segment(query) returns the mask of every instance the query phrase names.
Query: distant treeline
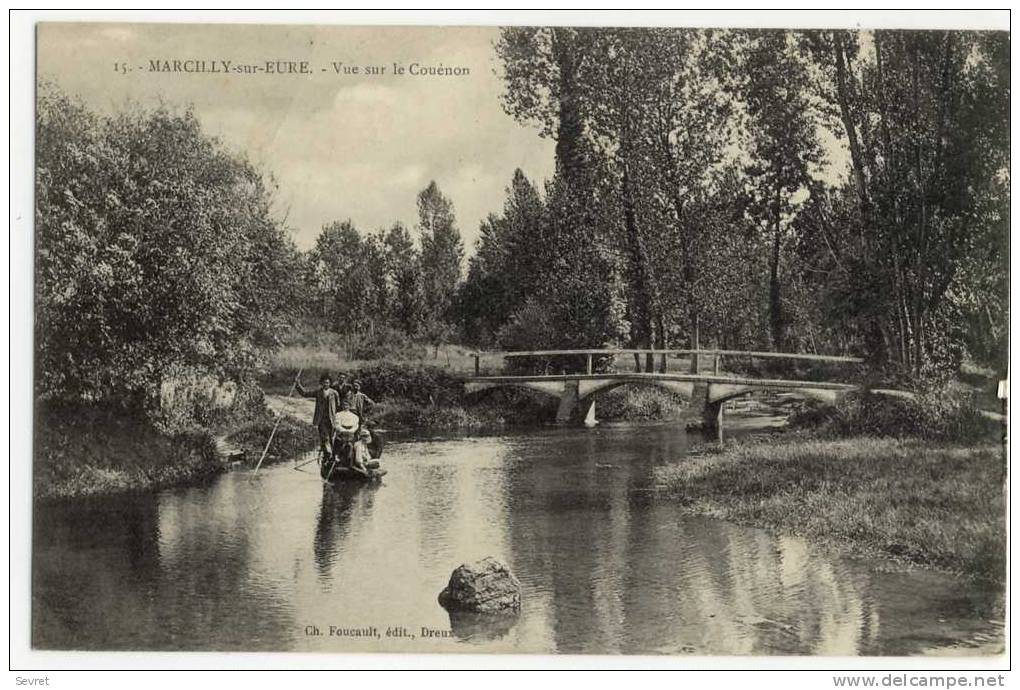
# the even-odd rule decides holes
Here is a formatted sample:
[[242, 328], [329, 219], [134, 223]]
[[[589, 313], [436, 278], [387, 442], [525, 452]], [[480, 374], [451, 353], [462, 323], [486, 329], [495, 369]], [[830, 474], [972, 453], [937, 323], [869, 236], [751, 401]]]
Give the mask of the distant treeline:
[[418, 195], [418, 222], [367, 233], [342, 220], [327, 224], [308, 253], [297, 250], [273, 205], [273, 183], [206, 133], [190, 111], [136, 109], [101, 117], [49, 85], [39, 88], [37, 140], [37, 385], [40, 396], [97, 399], [149, 390], [177, 368], [196, 368], [235, 378], [256, 370], [296, 325], [344, 334], [350, 357], [385, 356], [393, 344], [457, 342], [504, 349], [703, 346], [858, 354], [897, 376], [936, 377], [953, 372], [964, 356], [1003, 368], [1008, 334], [1009, 36], [1001, 33], [912, 31], [719, 31], [676, 29], [512, 28], [504, 29], [496, 46], [505, 82], [502, 102], [507, 113], [556, 141], [556, 174], [539, 189], [519, 169], [511, 174], [503, 209], [482, 221], [480, 238], [463, 277], [464, 250], [451, 202], [433, 181]]
[[313, 328], [330, 330], [342, 335], [347, 357], [354, 359], [370, 359], [391, 355], [414, 343], [426, 343], [437, 346], [454, 338], [455, 303], [464, 252], [452, 205], [434, 181], [419, 193], [417, 200], [419, 219], [414, 236], [401, 222], [374, 233], [361, 233], [350, 221], [334, 222], [323, 228], [312, 250], [304, 256], [304, 281], [306, 291], [303, 312]]

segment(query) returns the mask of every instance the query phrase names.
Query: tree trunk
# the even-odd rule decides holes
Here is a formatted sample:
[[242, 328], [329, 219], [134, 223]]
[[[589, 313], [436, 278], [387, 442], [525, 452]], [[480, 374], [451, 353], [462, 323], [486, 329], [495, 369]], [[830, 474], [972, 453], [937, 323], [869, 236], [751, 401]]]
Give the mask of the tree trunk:
[[[920, 375], [924, 352], [922, 347], [924, 324], [924, 291], [927, 280], [926, 256], [927, 252], [927, 209], [922, 157], [922, 145], [919, 138], [915, 145], [915, 172], [917, 180], [917, 193], [920, 211], [918, 222], [918, 240], [915, 249], [915, 268], [914, 313], [915, 327], [914, 358], [915, 375]], [[912, 95], [915, 121], [920, 121], [919, 70], [917, 48], [915, 44], [912, 53], [912, 67], [911, 71]]]
[[851, 155], [853, 171], [860, 198], [866, 209], [869, 204], [868, 190], [866, 185], [865, 164], [852, 113], [850, 108], [848, 88], [848, 73], [842, 36], [840, 31], [832, 31], [832, 39], [836, 65], [837, 79], [837, 91], [840, 108], [841, 116], [847, 135]]
[[770, 292], [769, 296], [772, 349], [776, 351], [781, 351], [783, 346], [783, 339], [784, 335], [779, 268], [781, 241], [780, 213], [781, 209], [781, 186], [777, 184], [775, 191], [775, 197], [773, 213], [774, 234], [772, 254], [770, 264]]
[[[659, 349], [664, 350], [668, 347], [664, 317], [661, 309], [659, 309], [657, 313], [657, 338], [656, 347]], [[661, 356], [661, 361], [660, 372], [665, 373], [667, 369], [666, 355], [664, 352]]]
[[[653, 373], [655, 368], [654, 361], [654, 354], [650, 353], [646, 353], [645, 362], [645, 371], [649, 373]], [[651, 332], [650, 331], [649, 342], [649, 348], [654, 348], [655, 346], [656, 334]], [[649, 327], [653, 327], [653, 320], [650, 314], [649, 319]]]
[[[624, 210], [624, 223], [631, 269], [633, 303], [631, 313], [634, 325], [635, 345], [639, 348], [650, 348], [653, 334], [652, 308], [648, 264], [637, 224], [632, 186], [627, 164], [623, 164], [622, 187]], [[648, 355], [646, 364], [650, 372], [654, 369], [653, 356]]]
[[[697, 310], [692, 310], [691, 317], [691, 333], [690, 337], [691, 349], [696, 351], [700, 349], [700, 317]], [[692, 355], [692, 362], [691, 371], [696, 374], [699, 373], [699, 355], [696, 353]]]

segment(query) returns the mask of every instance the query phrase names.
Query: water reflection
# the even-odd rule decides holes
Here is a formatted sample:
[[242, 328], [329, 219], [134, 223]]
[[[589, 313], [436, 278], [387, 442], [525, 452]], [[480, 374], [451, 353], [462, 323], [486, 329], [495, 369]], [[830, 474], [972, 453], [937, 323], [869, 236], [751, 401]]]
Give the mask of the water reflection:
[[500, 640], [506, 637], [518, 622], [519, 613], [493, 613], [483, 614], [449, 611], [450, 628], [459, 640], [476, 644]]
[[[880, 572], [867, 563], [845, 560], [802, 541], [718, 521], [688, 518], [675, 503], [655, 496], [651, 482], [655, 465], [676, 461], [686, 453], [687, 436], [673, 427], [603, 427], [592, 430], [555, 429], [498, 437], [395, 443], [388, 447], [384, 485], [325, 487], [316, 476], [291, 471], [287, 465], [266, 469], [255, 482], [242, 473], [226, 475], [212, 485], [151, 496], [41, 508], [37, 511], [33, 600], [34, 644], [46, 648], [119, 649], [260, 649], [328, 651], [435, 651], [742, 654], [908, 654], [995, 632], [985, 618], [995, 596], [936, 573]], [[522, 582], [524, 594], [521, 615], [495, 619], [448, 615], [435, 600], [455, 566], [490, 554], [506, 562]], [[309, 626], [379, 627], [381, 640], [306, 635]], [[453, 632], [428, 638], [384, 637], [388, 629], [418, 632], [423, 628]]]
[[[107, 501], [81, 501], [68, 504], [37, 506], [33, 522], [33, 608], [32, 631], [33, 645], [56, 646], [67, 649], [118, 648], [121, 635], [138, 629], [136, 615], [152, 617], [154, 611], [151, 603], [155, 580], [160, 572], [159, 526], [157, 500], [152, 495]], [[107, 615], [125, 622], [121, 632], [94, 626], [96, 619]], [[133, 587], [127, 573], [138, 573], [141, 586]]]
[[[335, 487], [323, 483], [322, 494], [313, 547], [314, 558], [321, 581], [329, 581], [336, 555], [341, 551], [341, 542], [348, 534], [354, 506], [354, 499], [357, 494], [357, 488], [348, 484]], [[368, 491], [372, 487], [363, 487]]]

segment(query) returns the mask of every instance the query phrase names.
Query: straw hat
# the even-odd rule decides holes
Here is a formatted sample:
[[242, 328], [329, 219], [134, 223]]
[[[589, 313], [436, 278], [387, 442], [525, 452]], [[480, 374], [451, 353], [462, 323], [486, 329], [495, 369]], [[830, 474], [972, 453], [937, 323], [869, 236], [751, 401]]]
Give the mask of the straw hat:
[[336, 427], [338, 431], [350, 433], [354, 433], [357, 429], [360, 423], [359, 417], [354, 413], [347, 410], [342, 410], [336, 414]]

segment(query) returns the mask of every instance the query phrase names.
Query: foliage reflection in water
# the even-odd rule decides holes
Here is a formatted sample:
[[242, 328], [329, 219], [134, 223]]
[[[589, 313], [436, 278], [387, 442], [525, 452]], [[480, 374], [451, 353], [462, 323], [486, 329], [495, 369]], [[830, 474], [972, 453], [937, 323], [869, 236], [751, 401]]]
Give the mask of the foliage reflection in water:
[[[344, 651], [767, 654], [910, 654], [997, 638], [998, 630], [987, 621], [993, 595], [940, 573], [898, 572], [874, 563], [846, 559], [800, 540], [713, 520], [685, 516], [677, 504], [654, 495], [652, 467], [684, 457], [688, 438], [673, 426], [606, 426], [593, 430], [554, 429], [495, 437], [419, 440], [392, 444], [385, 462], [390, 471], [383, 485], [334, 489], [286, 464], [263, 470], [254, 482], [238, 471], [209, 485], [153, 495], [38, 508], [36, 526], [33, 634], [35, 647], [69, 649], [164, 649]], [[455, 566], [490, 554], [509, 564], [524, 586], [522, 615], [503, 619], [451, 618], [435, 600]]]

